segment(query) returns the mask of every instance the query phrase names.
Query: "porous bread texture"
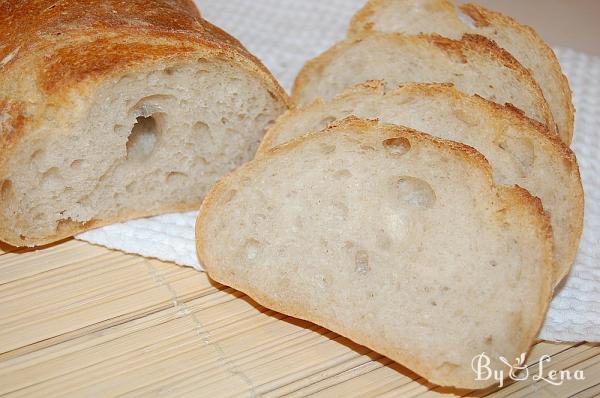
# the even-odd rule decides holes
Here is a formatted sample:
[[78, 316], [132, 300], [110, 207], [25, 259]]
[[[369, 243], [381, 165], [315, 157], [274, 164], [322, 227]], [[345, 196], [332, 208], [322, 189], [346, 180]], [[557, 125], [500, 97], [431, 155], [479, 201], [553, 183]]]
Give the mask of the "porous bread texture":
[[373, 33], [351, 37], [337, 44], [305, 65], [296, 79], [291, 97], [297, 105], [302, 105], [318, 98], [329, 100], [342, 91], [356, 84], [371, 80], [384, 80], [393, 85], [415, 82], [422, 83], [454, 83], [459, 90], [472, 94], [477, 94], [496, 103], [510, 103], [524, 111], [526, 115], [542, 123], [555, 133], [555, 125], [547, 104], [539, 87], [532, 77], [530, 72], [521, 65], [509, 54], [484, 37], [476, 35], [466, 35], [460, 40], [453, 40], [434, 35], [409, 36], [398, 33]]
[[260, 82], [226, 61], [201, 61], [158, 65], [154, 68], [128, 74], [106, 81], [91, 98], [71, 109], [63, 124], [48, 121], [33, 134], [24, 136], [4, 165], [2, 177], [2, 238], [15, 245], [36, 245], [59, 239], [85, 229], [119, 220], [171, 211], [196, 210], [212, 184], [221, 176], [252, 158], [267, 125], [285, 108], [262, 88]]
[[568, 145], [572, 142], [575, 111], [572, 102], [572, 95], [567, 78], [563, 73], [559, 61], [551, 48], [531, 27], [521, 24], [512, 18], [501, 13], [489, 10], [477, 4], [462, 4], [457, 7], [449, 0], [370, 0], [354, 17], [350, 26], [349, 35], [360, 34], [367, 32], [399, 32], [407, 34], [436, 33], [449, 38], [458, 39], [467, 33], [482, 35], [494, 41], [513, 55], [522, 65], [530, 70], [542, 90], [551, 110], [562, 140]]
[[192, 2], [185, 0], [152, 0], [152, 7], [140, 0], [125, 3], [114, 0], [66, 0], [59, 2], [25, 0], [16, 5], [7, 1], [0, 5], [0, 121], [0, 240], [18, 246], [32, 246], [46, 244], [98, 226], [161, 213], [197, 209], [210, 186], [222, 175], [250, 159], [265, 129], [290, 104], [286, 94], [264, 66], [235, 39], [201, 18]]
[[540, 328], [550, 296], [553, 264], [551, 228], [539, 201], [522, 189], [493, 184], [490, 168], [481, 154], [466, 145], [437, 139], [399, 126], [381, 126], [372, 121], [348, 119], [322, 133], [303, 136], [270, 151], [220, 180], [204, 200], [196, 226], [198, 255], [212, 279], [241, 291], [269, 308], [322, 325], [391, 358], [436, 384], [466, 388], [484, 388], [495, 381], [476, 381], [470, 364], [474, 356], [486, 352], [492, 359], [491, 367], [507, 371], [497, 357], [513, 358], [528, 351]]
[[318, 100], [306, 106], [291, 110], [279, 117], [274, 125], [270, 127], [259, 148], [259, 155], [278, 145], [312, 131], [317, 131], [336, 121], [351, 115], [409, 127], [442, 138], [467, 144], [482, 153], [491, 164], [495, 181], [502, 184], [521, 186], [542, 200], [545, 210], [550, 214], [555, 242], [555, 255], [557, 267], [554, 280], [556, 285], [568, 274], [576, 257], [583, 226], [584, 194], [576, 158], [573, 152], [556, 136], [548, 132], [544, 126], [526, 117], [515, 108], [496, 104], [480, 97], [465, 94], [450, 85], [430, 84], [408, 84], [398, 88], [387, 90], [383, 81], [372, 81], [349, 89], [329, 102]]

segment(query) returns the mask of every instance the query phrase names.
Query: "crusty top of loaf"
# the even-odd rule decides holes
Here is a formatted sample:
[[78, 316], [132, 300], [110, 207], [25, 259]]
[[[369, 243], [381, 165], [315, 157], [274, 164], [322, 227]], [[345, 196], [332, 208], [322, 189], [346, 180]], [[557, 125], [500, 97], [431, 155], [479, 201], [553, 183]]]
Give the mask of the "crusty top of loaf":
[[0, 60], [19, 47], [23, 50], [50, 44], [58, 44], [75, 38], [82, 40], [119, 32], [131, 35], [168, 35], [189, 37], [194, 36], [199, 39], [217, 44], [221, 43], [237, 47], [241, 50], [246, 51], [239, 41], [220, 29], [202, 19], [198, 10], [191, 0], [150, 0], [146, 1], [98, 0], [66, 0], [62, 1], [48, 0], [37, 1], [22, 0], [0, 3]]
[[[202, 19], [199, 12], [190, 0], [151, 0], [147, 1], [91, 0], [68, 0], [57, 2], [53, 0], [36, 1], [25, 0], [0, 4], [0, 57], [3, 70], [27, 56], [28, 52], [50, 47], [61, 48], [67, 44], [120, 36], [120, 42], [126, 42], [125, 37], [144, 37], [147, 43], [157, 38], [170, 38], [196, 42], [206, 45], [234, 50], [254, 59], [247, 51], [240, 42], [219, 28]], [[55, 54], [63, 68], [78, 68], [79, 62], [67, 52]], [[128, 55], [121, 53], [115, 53], [111, 60], [117, 69]], [[105, 42], [100, 42], [95, 46], [99, 51]], [[186, 50], [183, 41], [180, 45], [182, 51]], [[49, 74], [46, 79], [51, 80], [55, 75]], [[74, 60], [72, 66], [66, 63]], [[45, 82], [49, 89], [49, 82]]]
[[84, 85], [99, 82], [108, 76], [163, 59], [188, 59], [193, 56], [202, 57], [220, 57], [249, 70], [261, 80], [272, 95], [287, 105], [289, 101], [285, 92], [260, 61], [246, 50], [240, 42], [222, 30], [203, 19], [191, 0], [64, 0], [58, 2], [54, 0], [20, 0], [0, 2], [0, 98], [0, 149], [5, 151], [23, 132], [27, 125], [44, 113], [44, 104], [65, 105], [69, 99], [65, 93], [77, 86], [82, 93]]

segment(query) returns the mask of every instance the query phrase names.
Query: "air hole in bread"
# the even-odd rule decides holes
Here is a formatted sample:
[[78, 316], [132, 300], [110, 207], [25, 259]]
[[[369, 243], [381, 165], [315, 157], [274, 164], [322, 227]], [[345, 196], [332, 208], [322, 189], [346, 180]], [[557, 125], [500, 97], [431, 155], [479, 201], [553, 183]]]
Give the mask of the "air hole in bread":
[[216, 144], [212, 132], [208, 124], [202, 121], [198, 121], [193, 124], [192, 128], [192, 132], [196, 135], [202, 138], [202, 144], [213, 148]]
[[196, 121], [198, 122], [195, 122], [192, 128], [194, 133], [197, 134], [201, 135], [205, 135], [210, 133], [210, 129], [208, 125], [205, 123], [201, 121]]
[[360, 146], [360, 149], [364, 152], [372, 152], [376, 150], [373, 146], [364, 144]]
[[125, 189], [128, 194], [130, 194], [134, 192], [136, 183], [135, 182], [131, 182], [126, 185]]
[[245, 256], [247, 260], [252, 261], [256, 259], [258, 255], [260, 247], [260, 242], [257, 240], [252, 238], [247, 240], [246, 241], [244, 247], [245, 252]]
[[80, 169], [82, 166], [84, 161], [81, 159], [76, 159], [71, 162], [70, 167], [72, 169]]
[[382, 144], [387, 151], [391, 154], [395, 156], [402, 156], [408, 153], [411, 149], [411, 143], [407, 138], [403, 137], [395, 137], [397, 138], [392, 138], [384, 140]]
[[126, 145], [127, 149], [127, 159], [132, 160], [142, 160], [150, 156], [153, 151], [158, 139], [159, 132], [157, 122], [153, 116], [146, 117], [142, 116], [136, 118], [137, 121], [133, 127], [130, 134]]
[[325, 154], [330, 154], [336, 151], [336, 149], [337, 149], [335, 145], [323, 143], [320, 143], [320, 148], [322, 153]]
[[347, 169], [342, 169], [334, 172], [333, 176], [337, 179], [344, 179], [352, 177], [352, 173]]
[[129, 112], [136, 116], [150, 117], [155, 114], [163, 112], [164, 107], [167, 103], [176, 101], [176, 98], [170, 95], [162, 95], [158, 94], [156, 95], [146, 96], [141, 99], [134, 105], [130, 107]]
[[406, 204], [416, 208], [429, 209], [433, 207], [436, 201], [436, 196], [435, 192], [427, 182], [421, 179], [409, 176], [402, 176], [397, 178], [395, 186], [399, 200]]
[[184, 173], [180, 172], [169, 172], [166, 177], [166, 183], [169, 184], [176, 184], [176, 185], [184, 183], [188, 178], [188, 175]]
[[13, 195], [12, 181], [7, 179], [3, 181], [0, 187], [0, 197], [3, 201], [7, 200]]
[[416, 102], [418, 101], [418, 97], [417, 96], [403, 91], [398, 91], [400, 92], [392, 92], [392, 96], [393, 94], [396, 101], [397, 105], [404, 105]]
[[341, 202], [337, 201], [332, 203], [331, 207], [331, 211], [330, 213], [332, 216], [334, 218], [341, 221], [345, 221], [347, 218], [349, 214], [349, 209], [347, 205]]
[[[197, 78], [206, 75], [210, 74], [210, 71], [203, 69], [199, 69], [194, 72], [194, 76]], [[201, 59], [200, 62], [202, 61]]]
[[355, 255], [355, 272], [356, 272], [361, 275], [365, 275], [371, 270], [369, 262], [369, 255], [367, 251], [365, 250], [358, 250]]
[[61, 185], [62, 185], [62, 177], [58, 168], [57, 167], [53, 167], [48, 170], [42, 174], [41, 183], [42, 189], [53, 190]]
[[465, 123], [467, 126], [474, 127], [478, 125], [479, 121], [477, 117], [473, 114], [469, 114], [469, 113], [462, 109], [456, 109], [455, 108], [454, 113], [455, 117]]
[[45, 152], [43, 149], [39, 149], [35, 151], [34, 151], [31, 156], [31, 163], [32, 163], [37, 166], [38, 170], [42, 168], [42, 160], [44, 156]]
[[526, 177], [530, 174], [534, 164], [535, 156], [534, 144], [530, 139], [523, 137], [516, 137], [509, 134], [505, 134], [495, 142], [498, 146], [510, 155], [518, 169], [519, 174], [523, 177]]
[[258, 213], [254, 215], [253, 219], [255, 220], [255, 224], [260, 223], [261, 223], [267, 220], [267, 215], [259, 213]]
[[70, 232], [75, 229], [79, 229], [88, 224], [94, 221], [95, 220], [84, 221], [86, 222], [79, 221], [75, 221], [70, 218], [66, 218], [68, 219], [62, 219], [57, 222], [56, 231], [59, 233], [64, 232], [62, 231]]

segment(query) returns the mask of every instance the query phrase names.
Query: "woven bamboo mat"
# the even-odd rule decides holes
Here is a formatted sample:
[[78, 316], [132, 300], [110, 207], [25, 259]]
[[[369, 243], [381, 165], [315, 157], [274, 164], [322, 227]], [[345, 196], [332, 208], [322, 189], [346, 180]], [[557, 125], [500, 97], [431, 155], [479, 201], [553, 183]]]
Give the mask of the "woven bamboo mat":
[[586, 397], [600, 396], [600, 345], [538, 343], [529, 358], [532, 376], [537, 370], [537, 360], [544, 354], [552, 357], [550, 369], [584, 370], [586, 380], [566, 381], [560, 387], [534, 380], [513, 383], [502, 389], [473, 392], [442, 389], [431, 385], [406, 369], [371, 351], [320, 327], [267, 310], [240, 293], [210, 282], [205, 274], [171, 264], [112, 251], [73, 240], [41, 250], [14, 252], [0, 249], [0, 395], [14, 397], [189, 396], [194, 397], [239, 396], [316, 396], [349, 397], [353, 396], [428, 397], [476, 396]]

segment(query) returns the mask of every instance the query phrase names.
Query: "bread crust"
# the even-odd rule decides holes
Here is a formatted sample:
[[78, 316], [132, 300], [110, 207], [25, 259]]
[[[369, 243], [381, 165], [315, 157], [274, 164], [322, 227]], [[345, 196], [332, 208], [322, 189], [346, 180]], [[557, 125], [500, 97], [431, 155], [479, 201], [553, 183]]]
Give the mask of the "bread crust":
[[[362, 335], [357, 331], [338, 328], [335, 320], [321, 319], [306, 307], [291, 306], [283, 301], [274, 300], [263, 292], [255, 291], [244, 283], [231, 283], [237, 278], [224, 276], [225, 264], [220, 264], [218, 258], [208, 254], [207, 245], [209, 237], [203, 228], [209, 223], [208, 217], [222, 195], [227, 191], [234, 176], [250, 176], [254, 169], [267, 162], [272, 157], [287, 153], [305, 141], [312, 140], [323, 134], [334, 134], [339, 129], [350, 129], [362, 134], [367, 134], [379, 125], [378, 121], [349, 117], [320, 132], [312, 132], [269, 150], [256, 159], [224, 177], [213, 187], [203, 203], [196, 224], [196, 243], [198, 256], [211, 278], [222, 284], [228, 285], [247, 294], [260, 304], [282, 313], [317, 323], [358, 342], [369, 346], [370, 337]], [[490, 185], [496, 187], [500, 197], [513, 205], [523, 217], [523, 222], [531, 226], [539, 240], [543, 243], [544, 248], [543, 253], [544, 263], [539, 265], [544, 273], [538, 297], [536, 316], [527, 329], [523, 331], [524, 338], [519, 343], [515, 352], [528, 352], [542, 325], [552, 293], [552, 277], [554, 266], [552, 251], [552, 231], [547, 214], [544, 211], [540, 200], [534, 197], [522, 188], [497, 185], [493, 183], [491, 167], [483, 155], [471, 147], [460, 143], [444, 140], [401, 126], [384, 125], [379, 127], [379, 131], [384, 130], [388, 137], [409, 137], [410, 141], [417, 140], [427, 141], [444, 151], [463, 158], [475, 168], [483, 171]], [[418, 358], [380, 346], [370, 347], [417, 372], [434, 383], [462, 388], [485, 388], [495, 381], [479, 382], [467, 379], [455, 380], [451, 383], [437, 378], [431, 364], [425, 363]]]
[[292, 91], [292, 101], [297, 104], [301, 102], [302, 93], [309, 84], [311, 77], [320, 75], [325, 67], [342, 52], [348, 48], [366, 39], [375, 39], [388, 40], [403, 45], [410, 45], [418, 47], [426, 45], [433, 45], [447, 52], [451, 58], [459, 57], [463, 60], [467, 59], [466, 53], [485, 54], [490, 54], [492, 59], [496, 59], [513, 72], [516, 77], [523, 82], [523, 85], [529, 87], [535, 100], [536, 106], [540, 111], [545, 124], [549, 130], [557, 134], [556, 127], [552, 114], [549, 109], [548, 104], [539, 86], [532, 76], [531, 71], [525, 68], [506, 51], [497, 46], [494, 42], [480, 35], [467, 34], [460, 40], [454, 40], [435, 35], [422, 34], [411, 36], [398, 33], [366, 33], [361, 35], [356, 35], [337, 43], [331, 48], [305, 64], [296, 78]]
[[566, 111], [566, 125], [564, 129], [558, 129], [564, 142], [568, 145], [572, 142], [574, 131], [574, 127], [575, 109], [572, 100], [572, 92], [567, 77], [563, 72], [555, 53], [533, 28], [518, 22], [510, 16], [490, 10], [476, 3], [466, 3], [459, 6], [460, 9], [474, 20], [477, 27], [509, 27], [521, 33], [522, 35], [527, 37], [527, 41], [533, 45], [536, 49], [548, 62], [551, 67], [552, 79], [558, 83], [560, 87], [561, 99], [562, 105]]
[[[560, 128], [556, 128], [564, 142], [569, 146], [572, 141], [574, 130], [574, 121], [575, 109], [572, 102], [572, 92], [567, 78], [564, 74], [555, 53], [536, 31], [528, 25], [522, 24], [511, 17], [502, 13], [490, 10], [476, 3], [466, 3], [455, 6], [450, 0], [436, 0], [432, 2], [424, 2], [429, 11], [447, 15], [446, 23], [452, 25], [455, 29], [487, 36], [484, 29], [505, 30], [510, 29], [513, 33], [517, 33], [528, 46], [533, 46], [535, 54], [544, 58], [547, 62], [553, 81], [557, 83], [561, 105], [566, 115], [565, 125]], [[353, 16], [348, 32], [349, 37], [375, 31], [373, 24], [370, 20], [376, 12], [384, 5], [390, 3], [390, 0], [369, 0], [366, 5]], [[459, 19], [457, 8], [473, 20], [476, 29], [471, 29]], [[521, 63], [526, 64], [526, 60], [518, 59]], [[416, 4], [420, 1], [412, 1]]]
[[[109, 79], [132, 72], [151, 69], [153, 65], [169, 66], [181, 62], [192, 62], [203, 59], [218, 59], [238, 66], [259, 81], [269, 94], [285, 107], [290, 107], [290, 101], [284, 90], [261, 62], [244, 48], [240, 42], [219, 28], [202, 19], [193, 2], [189, 0], [133, 0], [125, 2], [114, 0], [41, 0], [20, 0], [0, 2], [0, 177], [6, 174], [7, 161], [21, 140], [36, 134], [44, 120], [65, 120], [64, 110], [73, 106], [73, 99], [84, 99], [98, 86]], [[52, 242], [91, 228], [127, 219], [195, 208], [199, 203], [189, 204], [174, 204], [109, 220], [100, 220], [63, 228], [61, 233], [41, 239], [23, 239], [7, 230], [5, 221], [0, 218], [0, 237], [8, 243], [15, 245], [34, 245]]]

